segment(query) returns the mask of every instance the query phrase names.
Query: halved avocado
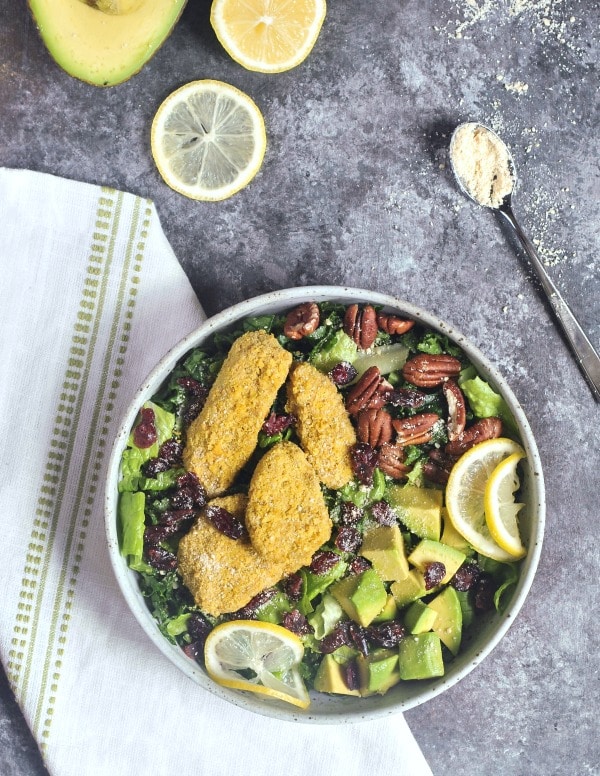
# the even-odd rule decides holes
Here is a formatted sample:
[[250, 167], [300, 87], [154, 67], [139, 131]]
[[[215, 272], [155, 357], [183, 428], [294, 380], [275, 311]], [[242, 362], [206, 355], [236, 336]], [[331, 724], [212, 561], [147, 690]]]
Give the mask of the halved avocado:
[[140, 70], [158, 49], [169, 35], [182, 12], [188, 0], [90, 0], [90, 4], [81, 0], [29, 0], [30, 7], [41, 36], [52, 57], [68, 74], [88, 83], [99, 86], [111, 86], [125, 81]]

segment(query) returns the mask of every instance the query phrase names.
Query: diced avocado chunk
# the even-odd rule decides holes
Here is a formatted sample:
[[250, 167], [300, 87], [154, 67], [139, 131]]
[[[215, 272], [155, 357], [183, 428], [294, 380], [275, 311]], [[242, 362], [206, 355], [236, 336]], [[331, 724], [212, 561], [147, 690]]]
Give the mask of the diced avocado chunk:
[[382, 580], [374, 569], [370, 568], [360, 574], [346, 578], [332, 586], [331, 593], [348, 616], [363, 626], [368, 626], [372, 621], [382, 610], [387, 602], [387, 592]]
[[468, 555], [472, 552], [470, 545], [462, 535], [458, 533], [452, 524], [447, 514], [447, 510], [444, 508], [442, 509], [443, 529], [442, 535], [440, 540], [442, 543], [454, 548]]
[[408, 680], [427, 679], [444, 675], [444, 666], [440, 639], [438, 635], [430, 631], [425, 633], [405, 637], [399, 644], [399, 673], [402, 680]]
[[373, 528], [366, 533], [360, 550], [361, 555], [371, 561], [376, 571], [384, 581], [397, 581], [406, 578], [409, 572], [409, 568], [404, 549], [404, 543], [401, 531], [398, 525], [378, 526]]
[[377, 623], [391, 621], [396, 618], [398, 611], [398, 607], [394, 596], [390, 593], [387, 598], [387, 602], [381, 612], [373, 619], [372, 623]]
[[400, 485], [392, 483], [388, 485], [385, 496], [403, 524], [413, 533], [420, 537], [439, 541], [441, 528], [441, 510], [443, 498], [443, 491], [435, 489], [419, 487], [411, 484]]
[[462, 610], [460, 601], [456, 590], [452, 587], [448, 586], [431, 601], [427, 606], [438, 614], [432, 628], [433, 632], [437, 634], [441, 640], [455, 656], [458, 652], [460, 647], [462, 630]]
[[314, 689], [320, 692], [357, 696], [361, 695], [359, 689], [351, 690], [347, 685], [345, 679], [343, 666], [336, 661], [332, 654], [325, 654], [317, 670], [314, 681]]
[[404, 616], [404, 625], [411, 634], [420, 634], [431, 630], [438, 616], [437, 612], [421, 601], [417, 600], [411, 604]]
[[320, 371], [325, 373], [329, 371], [337, 364], [344, 361], [352, 363], [355, 360], [358, 350], [356, 343], [344, 332], [340, 330], [335, 333], [321, 348], [314, 351], [310, 358], [311, 363]]
[[429, 563], [438, 562], [445, 564], [446, 573], [440, 583], [446, 584], [452, 577], [464, 561], [466, 557], [464, 553], [454, 548], [437, 541], [423, 538], [408, 557], [409, 562], [423, 572]]
[[398, 668], [399, 659], [397, 651], [386, 649], [376, 649], [366, 657], [361, 655], [357, 658], [360, 680], [360, 693], [363, 697], [375, 694], [383, 694], [401, 680]]
[[390, 590], [394, 598], [399, 609], [426, 595], [427, 591], [425, 585], [425, 581], [422, 573], [416, 569], [412, 569], [404, 580], [392, 583]]

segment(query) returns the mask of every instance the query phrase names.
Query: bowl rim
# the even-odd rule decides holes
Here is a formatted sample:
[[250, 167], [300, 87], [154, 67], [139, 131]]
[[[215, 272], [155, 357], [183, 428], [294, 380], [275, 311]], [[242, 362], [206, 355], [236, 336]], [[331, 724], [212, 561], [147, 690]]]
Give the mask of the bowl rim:
[[[209, 318], [185, 336], [161, 358], [140, 385], [123, 416], [113, 443], [107, 471], [105, 498], [105, 527], [110, 560], [118, 585], [135, 619], [156, 647], [188, 677], [213, 694], [233, 704], [268, 717], [307, 723], [335, 724], [370, 720], [407, 710], [430, 700], [456, 684], [482, 662], [502, 639], [522, 607], [533, 582], [541, 554], [545, 524], [545, 495], [543, 471], [537, 445], [523, 409], [505, 379], [482, 352], [459, 331], [430, 313], [398, 297], [351, 286], [315, 285], [282, 289], [253, 297], [233, 305]], [[520, 578], [507, 608], [502, 614], [494, 614], [488, 640], [476, 649], [475, 644], [449, 666], [445, 676], [423, 683], [400, 683], [404, 686], [418, 684], [414, 695], [402, 700], [395, 698], [393, 693], [361, 699], [337, 696], [325, 702], [325, 710], [315, 709], [313, 702], [306, 712], [287, 705], [262, 701], [251, 694], [222, 687], [211, 680], [201, 666], [188, 658], [178, 646], [170, 644], [160, 632], [139, 590], [136, 573], [129, 568], [120, 553], [117, 531], [118, 482], [120, 458], [141, 404], [151, 396], [186, 352], [202, 343], [216, 331], [229, 327], [241, 319], [254, 315], [262, 308], [287, 309], [306, 301], [331, 301], [346, 303], [370, 303], [398, 311], [451, 338], [476, 366], [478, 371], [492, 382], [508, 403], [517, 425], [527, 456], [529, 497], [536, 501], [530, 505], [532, 520], [527, 557], [522, 561]], [[342, 705], [342, 710], [328, 711], [327, 705]]]

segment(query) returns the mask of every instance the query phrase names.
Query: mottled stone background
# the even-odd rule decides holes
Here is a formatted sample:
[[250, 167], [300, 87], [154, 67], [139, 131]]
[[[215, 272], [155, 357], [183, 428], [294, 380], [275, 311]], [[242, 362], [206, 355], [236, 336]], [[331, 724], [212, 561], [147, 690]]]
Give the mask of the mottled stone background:
[[[509, 380], [536, 434], [545, 470], [548, 507], [547, 532], [540, 569], [524, 609], [500, 646], [459, 685], [406, 716], [435, 774], [574, 776], [600, 773], [598, 653], [598, 519], [600, 410], [584, 383], [513, 240], [493, 214], [468, 202], [453, 185], [446, 162], [449, 133], [462, 120], [482, 120], [494, 127], [511, 146], [521, 176], [516, 208], [554, 278], [596, 346], [600, 348], [599, 99], [600, 8], [596, 0], [331, 0], [322, 33], [309, 59], [295, 70], [274, 77], [247, 72], [227, 58], [209, 26], [209, 0], [190, 2], [177, 28], [149, 65], [129, 83], [104, 91], [73, 80], [57, 68], [42, 45], [24, 3], [0, 0], [0, 166], [24, 167], [125, 189], [155, 200], [166, 234], [209, 314], [257, 293], [287, 286], [340, 283], [393, 293], [433, 312], [470, 336]], [[164, 186], [149, 152], [149, 129], [154, 112], [167, 94], [187, 81], [203, 78], [224, 79], [252, 95], [265, 115], [269, 144], [262, 171], [248, 188], [222, 204], [190, 202]], [[37, 776], [45, 772], [3, 676], [0, 682], [0, 773], [9, 776]]]

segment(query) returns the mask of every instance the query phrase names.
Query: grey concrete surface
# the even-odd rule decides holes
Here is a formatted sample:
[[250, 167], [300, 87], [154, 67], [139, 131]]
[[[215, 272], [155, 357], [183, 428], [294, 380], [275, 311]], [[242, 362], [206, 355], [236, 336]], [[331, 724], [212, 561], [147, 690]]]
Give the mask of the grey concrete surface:
[[[428, 309], [468, 335], [506, 376], [527, 414], [540, 446], [547, 486], [547, 531], [539, 573], [521, 614], [497, 649], [457, 687], [405, 715], [435, 774], [552, 776], [600, 774], [598, 651], [598, 518], [600, 413], [542, 299], [520, 251], [494, 215], [469, 203], [452, 184], [447, 164], [448, 133], [462, 120], [481, 120], [492, 125], [511, 146], [521, 177], [515, 207], [554, 279], [595, 344], [600, 348], [600, 113], [598, 96], [600, 8], [595, 0], [438, 0], [330, 1], [326, 22], [310, 59], [296, 69], [273, 77], [247, 72], [228, 58], [209, 27], [209, 0], [191, 2], [172, 36], [145, 69], [125, 85], [102, 91], [72, 79], [56, 67], [41, 42], [25, 5], [0, 0], [0, 166], [29, 168], [128, 190], [155, 200], [166, 234], [209, 314], [260, 292], [293, 285], [342, 283], [390, 292]], [[213, 77], [233, 84], [252, 95], [265, 115], [269, 143], [262, 171], [248, 188], [220, 205], [190, 202], [164, 186], [148, 150], [152, 116], [164, 97], [183, 82]], [[44, 767], [3, 677], [0, 683], [0, 772], [6, 776], [41, 776]]]

